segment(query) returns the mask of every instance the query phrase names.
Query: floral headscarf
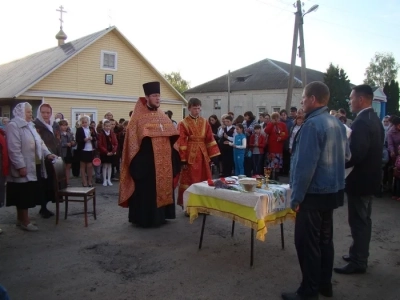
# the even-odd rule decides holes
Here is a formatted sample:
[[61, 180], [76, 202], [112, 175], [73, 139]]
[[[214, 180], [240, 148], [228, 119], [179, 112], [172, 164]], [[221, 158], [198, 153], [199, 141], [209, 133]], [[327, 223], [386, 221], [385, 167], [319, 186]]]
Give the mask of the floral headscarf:
[[42, 157], [42, 140], [35, 128], [33, 122], [27, 122], [25, 117], [26, 111], [26, 104], [31, 105], [27, 102], [23, 102], [16, 105], [16, 106], [13, 110], [13, 114], [15, 118], [27, 123], [27, 126], [34, 138], [35, 142], [36, 153], [39, 159], [43, 158]]

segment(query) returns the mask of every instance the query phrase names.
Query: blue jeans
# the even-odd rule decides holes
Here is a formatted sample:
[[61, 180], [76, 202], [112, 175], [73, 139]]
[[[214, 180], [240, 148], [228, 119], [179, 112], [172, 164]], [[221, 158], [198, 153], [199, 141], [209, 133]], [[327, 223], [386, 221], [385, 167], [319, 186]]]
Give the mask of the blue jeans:
[[243, 149], [233, 149], [234, 162], [235, 168], [235, 175], [243, 175], [244, 173], [244, 158], [245, 150]]
[[262, 168], [263, 164], [263, 154], [254, 154], [252, 155], [253, 165], [253, 175], [265, 175], [262, 173], [264, 173]]

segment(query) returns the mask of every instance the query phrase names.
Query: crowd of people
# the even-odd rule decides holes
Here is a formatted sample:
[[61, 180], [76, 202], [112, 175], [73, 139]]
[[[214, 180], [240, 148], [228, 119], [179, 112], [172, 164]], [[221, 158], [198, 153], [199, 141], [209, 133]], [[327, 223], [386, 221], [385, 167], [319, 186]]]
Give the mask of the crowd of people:
[[[373, 95], [372, 88], [367, 85], [353, 87], [350, 97], [351, 112], [356, 116], [351, 128], [347, 128], [345, 115], [340, 113], [329, 114], [329, 89], [323, 82], [312, 82], [305, 87], [301, 103], [303, 109], [292, 108], [289, 116], [285, 110], [268, 115], [262, 113], [258, 121], [251, 111], [235, 118], [232, 112], [222, 116], [221, 122], [215, 114], [206, 119], [200, 116], [201, 100], [192, 97], [188, 102], [189, 115], [175, 126], [160, 110], [160, 85], [156, 81], [143, 85], [146, 96], [139, 99], [127, 128], [125, 142], [128, 146], [124, 148], [122, 159], [119, 206], [129, 207], [129, 221], [137, 226], [144, 227], [158, 226], [175, 217], [175, 200], [174, 189], [179, 185], [177, 205], [182, 205], [182, 194], [192, 184], [210, 179], [213, 165], [222, 176], [243, 175], [251, 176], [261, 172], [265, 166], [275, 169], [275, 180], [278, 174], [290, 174], [291, 197], [289, 206], [297, 213], [295, 227], [295, 243], [303, 279], [297, 292], [281, 294], [284, 300], [318, 299], [319, 294], [332, 298], [332, 271], [342, 274], [365, 273], [368, 266], [369, 246], [371, 235], [371, 208], [372, 198], [381, 185], [384, 127], [372, 107]], [[349, 223], [353, 240], [348, 255], [342, 255], [347, 264], [342, 267], [333, 268], [334, 255], [333, 238], [333, 211], [344, 204], [344, 193], [348, 196]]]
[[6, 128], [0, 128], [0, 138], [1, 154], [0, 167], [2, 171], [0, 178], [0, 205], [15, 206], [17, 210], [17, 218], [16, 225], [20, 228], [27, 231], [38, 231], [37, 224], [30, 221], [28, 209], [40, 205], [39, 215], [43, 218], [50, 218], [55, 214], [47, 208], [48, 202], [55, 202], [54, 179], [52, 165], [54, 159], [61, 157], [65, 164], [67, 185], [70, 186], [70, 175], [81, 178], [83, 187], [93, 187], [93, 160], [98, 157], [102, 163], [94, 166], [96, 183], [103, 183], [103, 186], [111, 186], [113, 181], [117, 181], [125, 131], [128, 122], [121, 118], [118, 125], [114, 119], [111, 112], [107, 112], [104, 117], [97, 125], [87, 116], [82, 116], [72, 129], [62, 113], [54, 114], [51, 106], [45, 102], [38, 107], [36, 119], [32, 115], [32, 107], [28, 102], [17, 104], [13, 111], [13, 117], [7, 124]]
[[[72, 129], [62, 113], [54, 114], [51, 106], [45, 102], [40, 107], [33, 121], [31, 105], [27, 102], [17, 104], [5, 129], [0, 128], [1, 205], [6, 198], [6, 206], [17, 206], [17, 226], [26, 231], [37, 231], [39, 227], [30, 220], [28, 210], [39, 204], [42, 218], [50, 218], [53, 214], [47, 207], [47, 203], [54, 200], [54, 179], [52, 175], [52, 161], [61, 156], [65, 163], [68, 184], [70, 173], [81, 177], [82, 186], [93, 187], [93, 179], [105, 186], [112, 186], [112, 180], [120, 180], [118, 205], [129, 208], [128, 221], [143, 228], [159, 226], [176, 217], [175, 203], [183, 207], [183, 194], [191, 184], [212, 179], [212, 169], [221, 177], [236, 175], [263, 175], [265, 167], [273, 169], [272, 179], [279, 180], [279, 176], [290, 175], [291, 196], [290, 205], [297, 214], [295, 226], [295, 243], [303, 279], [297, 292], [282, 294], [283, 299], [290, 300], [318, 299], [318, 294], [332, 297], [333, 243], [333, 210], [343, 205], [345, 192], [348, 198], [349, 220], [353, 243], [344, 259], [348, 264], [341, 268], [334, 268], [335, 272], [342, 274], [364, 273], [367, 269], [371, 234], [371, 198], [385, 187], [389, 189], [394, 177], [394, 198], [400, 201], [400, 118], [395, 116], [387, 117], [381, 122], [372, 107], [373, 93], [371, 87], [364, 85], [353, 87], [350, 97], [350, 108], [355, 117], [353, 122], [346, 118], [346, 110], [329, 111], [329, 89], [323, 82], [312, 82], [305, 87], [300, 108], [292, 107], [289, 113], [285, 110], [270, 114], [262, 113], [257, 117], [250, 111], [235, 117], [231, 111], [221, 117], [221, 122], [215, 114], [206, 119], [201, 116], [201, 100], [192, 97], [188, 102], [189, 115], [179, 122], [173, 120], [171, 110], [165, 113], [160, 110], [160, 82], [150, 82], [143, 85], [145, 96], [138, 99], [129, 121], [122, 119], [117, 123], [109, 111], [97, 125], [87, 116], [82, 116]], [[176, 200], [174, 190], [178, 189]]]

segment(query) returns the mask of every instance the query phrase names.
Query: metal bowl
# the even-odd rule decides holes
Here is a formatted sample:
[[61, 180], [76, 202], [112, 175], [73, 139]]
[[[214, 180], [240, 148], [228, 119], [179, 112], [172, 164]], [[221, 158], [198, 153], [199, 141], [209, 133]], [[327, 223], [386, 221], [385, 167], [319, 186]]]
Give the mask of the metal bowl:
[[244, 178], [239, 180], [239, 183], [245, 191], [250, 192], [254, 192], [256, 188], [257, 182], [255, 179], [251, 178]]

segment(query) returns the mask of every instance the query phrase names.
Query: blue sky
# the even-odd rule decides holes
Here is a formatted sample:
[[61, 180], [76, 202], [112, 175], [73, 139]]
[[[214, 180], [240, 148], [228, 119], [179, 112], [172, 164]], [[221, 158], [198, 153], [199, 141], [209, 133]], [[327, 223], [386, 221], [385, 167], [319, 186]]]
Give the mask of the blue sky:
[[[58, 2], [51, 0], [33, 1], [22, 0], [3, 2], [0, 14], [0, 31], [3, 43], [0, 49], [0, 64], [52, 47], [56, 46], [55, 36], [59, 28], [57, 8], [62, 4], [67, 12], [64, 18], [64, 29], [70, 41], [103, 29], [114, 24], [160, 72], [180, 71], [183, 77], [191, 82], [192, 87], [225, 74], [229, 70], [235, 70], [263, 59], [268, 58], [290, 63], [294, 20], [294, 0], [139, 0], [129, 1], [115, 0], [111, 1], [69, 0]], [[307, 11], [313, 4], [319, 4], [318, 10], [305, 16], [304, 23], [306, 58], [308, 68], [325, 71], [331, 62], [345, 69], [352, 83], [357, 84], [362, 83], [366, 67], [375, 52], [391, 52], [400, 63], [400, 1], [396, 0], [337, 0], [333, 1], [321, 0], [304, 0], [304, 7]], [[297, 64], [301, 64], [298, 57]]]

